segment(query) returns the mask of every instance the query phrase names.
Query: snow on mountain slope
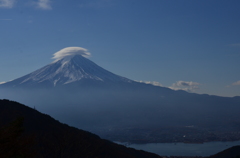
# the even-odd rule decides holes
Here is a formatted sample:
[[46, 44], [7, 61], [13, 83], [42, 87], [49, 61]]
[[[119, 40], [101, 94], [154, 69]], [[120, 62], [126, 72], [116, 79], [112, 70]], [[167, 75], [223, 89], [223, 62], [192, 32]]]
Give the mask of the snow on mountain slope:
[[107, 82], [123, 82], [127, 83], [134, 82], [134, 81], [128, 79], [114, 74], [102, 68], [93, 62], [80, 55], [76, 54], [78, 55], [68, 56], [64, 57], [59, 60], [56, 60], [52, 63], [48, 65], [29, 74], [12, 81], [2, 84], [4, 85], [12, 87], [17, 87], [19, 86], [40, 84], [42, 83], [55, 87], [55, 86], [67, 84], [79, 81], [83, 79], [96, 80], [96, 81]]

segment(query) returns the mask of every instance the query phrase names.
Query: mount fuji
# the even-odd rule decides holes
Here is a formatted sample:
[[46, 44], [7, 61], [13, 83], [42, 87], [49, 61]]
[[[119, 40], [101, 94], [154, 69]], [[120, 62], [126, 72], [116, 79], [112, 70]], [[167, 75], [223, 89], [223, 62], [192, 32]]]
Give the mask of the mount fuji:
[[[239, 116], [240, 106], [240, 97], [226, 97], [212, 96], [205, 94], [198, 94], [185, 92], [180, 90], [176, 91], [168, 88], [151, 85], [134, 81], [107, 71], [86, 58], [89, 54], [86, 49], [78, 47], [65, 48], [54, 54], [55, 61], [31, 73], [19, 78], [0, 85], [0, 97], [3, 98], [17, 101], [35, 107], [42, 112], [46, 113], [63, 122], [76, 127], [93, 132], [103, 137], [115, 141], [138, 142], [174, 142], [178, 141], [182, 142], [186, 141], [191, 142], [197, 141], [202, 142], [206, 141], [233, 140], [238, 140], [240, 136], [239, 132], [240, 128], [240, 121]], [[183, 135], [189, 135], [189, 137], [183, 137]]]
[[101, 82], [108, 83], [106, 82], [113, 83], [131, 83], [136, 82], [131, 80], [114, 74], [102, 68], [88, 59], [80, 55], [74, 55], [70, 56], [67, 56], [50, 64], [31, 73], [19, 78], [6, 83], [1, 85], [3, 87], [20, 87], [24, 88], [29, 87], [49, 87], [47, 88], [61, 86], [73, 83], [75, 83], [87, 80], [92, 81]]

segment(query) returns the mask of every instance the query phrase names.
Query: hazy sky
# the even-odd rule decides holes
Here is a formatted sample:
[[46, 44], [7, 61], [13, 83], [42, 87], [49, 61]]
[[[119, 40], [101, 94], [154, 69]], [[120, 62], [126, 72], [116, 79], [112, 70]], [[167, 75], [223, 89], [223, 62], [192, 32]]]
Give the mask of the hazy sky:
[[87, 49], [91, 54], [91, 60], [102, 67], [116, 74], [138, 81], [150, 81], [163, 86], [175, 89], [183, 88], [198, 93], [204, 93], [225, 96], [233, 96], [240, 95], [240, 0], [0, 0], [0, 82], [8, 81], [22, 76], [46, 65], [53, 61], [52, 57], [54, 53], [66, 47], [82, 47]]

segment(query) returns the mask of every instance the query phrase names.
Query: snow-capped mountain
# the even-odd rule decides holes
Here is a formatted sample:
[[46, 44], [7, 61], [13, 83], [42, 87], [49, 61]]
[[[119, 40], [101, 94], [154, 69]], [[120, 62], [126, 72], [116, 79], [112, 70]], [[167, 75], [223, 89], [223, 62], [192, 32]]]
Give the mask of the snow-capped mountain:
[[51, 87], [55, 87], [60, 85], [64, 85], [75, 82], [78, 82], [86, 79], [94, 81], [117, 83], [121, 82], [128, 83], [135, 82], [131, 80], [114, 74], [102, 68], [93, 62], [86, 58], [81, 55], [75, 55], [73, 56], [67, 56], [59, 60], [54, 61], [54, 62], [39, 69], [31, 73], [17, 79], [11, 81], [4, 84], [2, 84], [2, 86], [13, 87], [34, 86], [38, 85]]
[[[196, 135], [196, 131], [202, 133], [202, 139], [206, 141], [205, 136], [212, 137], [208, 131], [216, 131], [216, 135], [223, 130], [232, 133], [239, 131], [239, 126], [240, 97], [231, 98], [196, 94], [183, 91], [177, 91], [164, 87], [155, 86], [134, 81], [114, 74], [102, 68], [88, 59], [87, 58], [90, 54], [86, 49], [78, 47], [67, 47], [54, 54], [55, 61], [27, 75], [0, 85], [0, 97], [18, 101], [27, 105], [32, 105], [45, 112], [53, 115], [60, 120], [73, 126], [93, 131], [101, 136], [101, 137], [115, 141], [119, 140], [119, 134], [122, 141], [130, 142], [139, 137], [139, 140], [149, 140], [150, 143], [153, 139], [148, 136], [156, 133], [156, 129], [160, 129], [159, 133], [163, 135], [161, 127], [171, 130], [169, 127], [173, 127], [168, 138], [175, 138], [169, 141], [184, 141], [182, 136], [186, 133], [179, 134], [179, 138], [176, 137], [176, 128], [182, 131], [186, 128], [186, 132], [193, 136], [194, 141], [200, 139], [199, 134]], [[158, 137], [160, 135], [155, 135], [154, 142]], [[202, 132], [207, 130], [207, 134]], [[236, 135], [238, 139], [240, 135]], [[187, 136], [186, 141], [189, 141]]]

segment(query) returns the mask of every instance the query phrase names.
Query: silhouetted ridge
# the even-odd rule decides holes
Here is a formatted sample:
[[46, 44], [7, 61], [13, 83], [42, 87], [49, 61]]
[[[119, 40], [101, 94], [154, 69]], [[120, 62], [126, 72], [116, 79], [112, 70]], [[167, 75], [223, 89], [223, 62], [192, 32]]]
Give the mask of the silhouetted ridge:
[[35, 139], [34, 148], [37, 152], [36, 157], [51, 158], [90, 158], [97, 158], [95, 157], [104, 158], [156, 158], [160, 156], [146, 152], [128, 148], [111, 142], [106, 140], [100, 139], [98, 136], [82, 130], [77, 129], [61, 123], [48, 116], [28, 107], [13, 101], [5, 100], [0, 100], [0, 127], [6, 126], [6, 125], [20, 117], [24, 117], [24, 135], [27, 136], [34, 135]]
[[215, 155], [208, 157], [211, 158], [240, 158], [240, 146], [236, 146], [232, 147], [216, 154]]

